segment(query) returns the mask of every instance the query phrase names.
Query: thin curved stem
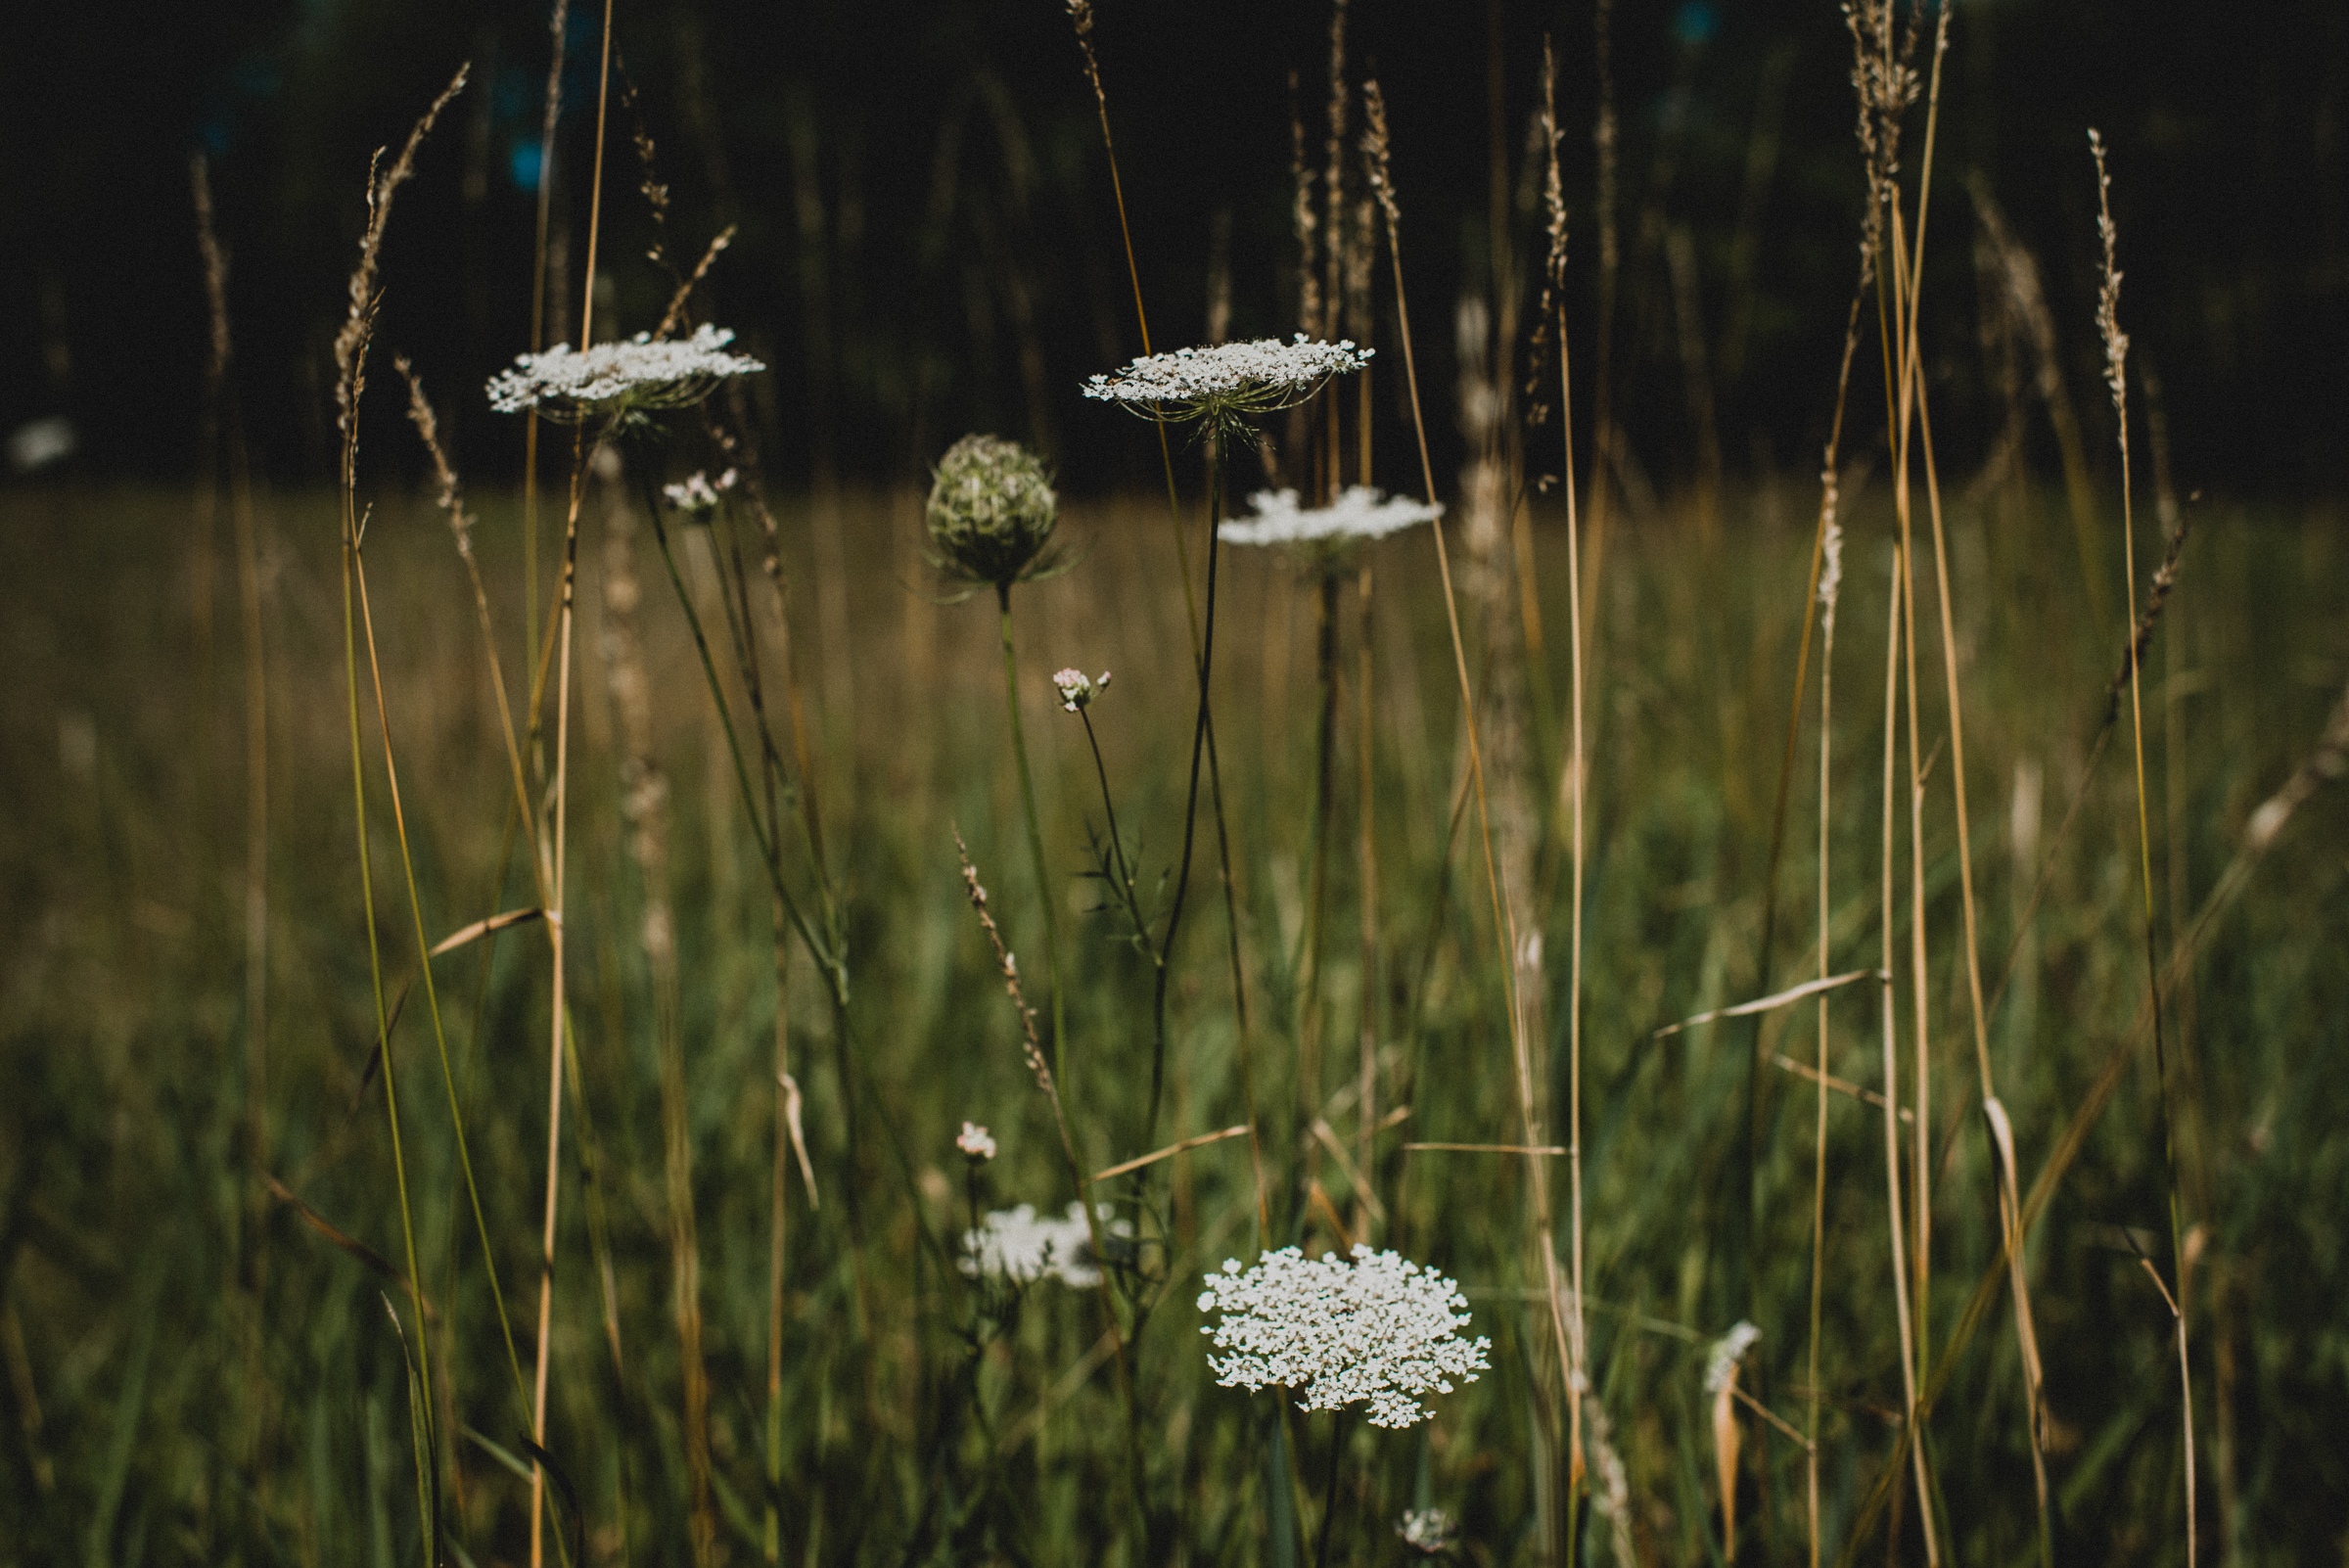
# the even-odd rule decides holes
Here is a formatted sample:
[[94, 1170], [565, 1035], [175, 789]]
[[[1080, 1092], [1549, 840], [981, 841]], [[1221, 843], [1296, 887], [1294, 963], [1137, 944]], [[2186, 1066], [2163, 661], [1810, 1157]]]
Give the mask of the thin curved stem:
[[1033, 867], [1043, 916], [1052, 1027], [1050, 1053], [1056, 1083], [1065, 1083], [1065, 1025], [1064, 994], [1059, 966], [1056, 901], [1044, 850], [1020, 711], [1015, 648], [1011, 625], [1009, 582], [997, 585], [1007, 716], [1022, 794]]

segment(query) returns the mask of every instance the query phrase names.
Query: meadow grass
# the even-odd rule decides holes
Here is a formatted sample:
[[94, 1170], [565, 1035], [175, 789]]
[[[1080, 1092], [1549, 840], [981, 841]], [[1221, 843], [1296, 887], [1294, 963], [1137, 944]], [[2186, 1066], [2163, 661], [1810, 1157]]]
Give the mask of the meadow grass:
[[[1377, 545], [1367, 611], [1377, 986], [1332, 942], [1313, 973], [1329, 1040], [1376, 1003], [1370, 1222], [1300, 1109], [1355, 1146], [1356, 1064], [1297, 1084], [1298, 955], [1313, 893], [1315, 592], [1275, 555], [1225, 562], [1215, 681], [1277, 1245], [1364, 1232], [1461, 1279], [1495, 1368], [1403, 1434], [1217, 1389], [1190, 1306], [1200, 1271], [1250, 1254], [1257, 1222], [1246, 1142], [1225, 1140], [1105, 1183], [1139, 1245], [1110, 1273], [1132, 1331], [1129, 1415], [1090, 1291], [983, 1287], [955, 1268], [974, 1205], [1056, 1213], [1072, 1195], [959, 872], [959, 827], [1015, 953], [1034, 949], [998, 628], [922, 567], [918, 497], [844, 497], [844, 578], [802, 557], [804, 502], [779, 500], [792, 605], [844, 596], [853, 640], [801, 644], [813, 692], [853, 660], [852, 706], [809, 702], [812, 781], [821, 788], [852, 1000], [844, 1016], [795, 949], [783, 1006], [797, 1051], [810, 1184], [791, 1175], [778, 1400], [768, 1404], [770, 1227], [778, 1152], [772, 900], [696, 655], [667, 602], [648, 597], [633, 626], [645, 713], [610, 608], [614, 532], [589, 528], [580, 560], [571, 830], [575, 1073], [563, 1177], [547, 1444], [592, 1561], [687, 1561], [697, 1499], [676, 1292], [675, 1182], [687, 1179], [698, 1230], [710, 1553], [757, 1561], [777, 1432], [776, 1552], [785, 1561], [1117, 1561], [1139, 1541], [1126, 1512], [1185, 1561], [1397, 1560], [1407, 1506], [1441, 1506], [1472, 1561], [1535, 1561], [1547, 1287], [1526, 1248], [1524, 1160], [1404, 1143], [1513, 1144], [1524, 1127], [1505, 993], [1461, 802], [1465, 755], [1451, 647], [1416, 536]], [[414, 1561], [426, 1524], [408, 1444], [408, 1355], [429, 1352], [446, 1540], [470, 1559], [519, 1561], [530, 1541], [524, 1416], [501, 1344], [379, 810], [368, 819], [425, 1309], [407, 1298], [350, 835], [333, 498], [262, 493], [268, 661], [266, 1124], [253, 1126], [241, 663], [195, 658], [185, 501], [153, 490], [16, 490], [5, 529], [6, 1516], [28, 1560]], [[1816, 1394], [1819, 1533], [1830, 1554], [1922, 1551], [1913, 1493], [1862, 1543], [1863, 1501], [1895, 1457], [1904, 1403], [1882, 1178], [1889, 1108], [1827, 1096], [1823, 1198], [1813, 1168], [1819, 1087], [1784, 1067], [1761, 1080], [1749, 1302], [1722, 1306], [1747, 1052], [1731, 1022], [1653, 1032], [1746, 997], [1808, 540], [1666, 517], [1618, 528], [1589, 656], [1588, 905], [1582, 1029], [1589, 1362], [1645, 1561], [1698, 1562], [1722, 1547], [1707, 1349], [1744, 1315], [1762, 1329], [1737, 1392], [1793, 1429]], [[2151, 851], [2193, 909], [2237, 886], [2170, 1018], [2204, 1543], [2224, 1560], [2305, 1561], [2337, 1540], [2343, 909], [2338, 794], [2308, 795], [2246, 881], [2232, 871], [2249, 820], [2315, 749], [2349, 661], [2328, 584], [2346, 568], [2336, 521], [2206, 505], [2146, 667]], [[2052, 505], [2004, 519], [1945, 497], [1998, 1093], [2027, 1186], [2131, 1038], [2145, 990], [2137, 799], [2111, 747], [2088, 768], [2121, 650], [2094, 634]], [[1024, 686], [1037, 822], [1064, 899], [1069, 1125], [1090, 1171], [1146, 1154], [1152, 969], [1099, 867], [1106, 775], [1145, 906], [1178, 850], [1194, 674], [1164, 514], [1147, 503], [1070, 503], [1069, 575], [1021, 588]], [[2060, 1555], [2185, 1556], [2176, 1329], [2140, 1253], [2168, 1263], [2160, 1085], [2133, 1062], [2041, 1212], [2029, 1252]], [[1938, 1382], [1929, 1431], [1942, 1551], [1954, 1562], [2029, 1553], [2038, 1526], [2015, 1347], [1999, 1329], [1950, 1345], [1983, 1280], [2004, 1292], [1999, 1181], [1975, 1130], [1957, 829], [1926, 813], [1932, 1271], [1914, 1313]], [[496, 885], [513, 784], [474, 599], [426, 497], [378, 496], [365, 539], [420, 917], [432, 940], [533, 899], [518, 860]], [[510, 1300], [535, 1269], [544, 1147], [544, 937], [529, 925], [438, 961], [441, 1010], [487, 1233]], [[1893, 509], [1879, 492], [1847, 496], [1822, 924], [1829, 968], [1875, 961], [1884, 734], [1867, 693], [1880, 678]], [[1160, 1138], [1246, 1120], [1223, 933], [1192, 923], [1173, 958], [1172, 1045]], [[1740, 1560], [1799, 1556], [1806, 1534], [1802, 1444], [1740, 1402]], [[643, 758], [668, 780], [672, 983], [643, 932], [663, 890], [629, 838]], [[1826, 994], [1825, 1072], [1857, 1091], [1881, 1088], [1874, 986]], [[521, 626], [519, 502], [478, 497], [480, 569], [500, 625]], [[1116, 673], [1089, 709], [1100, 773], [1043, 672], [1062, 664]], [[685, 583], [715, 621], [717, 534], [670, 525]], [[1566, 623], [1562, 519], [1532, 530], [1552, 623]], [[1764, 1016], [1765, 1058], [1811, 1055], [1809, 1008]], [[1332, 857], [1324, 895], [1345, 930], [1357, 911], [1354, 862]], [[1002, 1148], [974, 1173], [952, 1146], [966, 1119]], [[636, 507], [632, 487], [591, 481], [588, 518]], [[1541, 906], [1553, 954], [1570, 941], [1565, 900]]]

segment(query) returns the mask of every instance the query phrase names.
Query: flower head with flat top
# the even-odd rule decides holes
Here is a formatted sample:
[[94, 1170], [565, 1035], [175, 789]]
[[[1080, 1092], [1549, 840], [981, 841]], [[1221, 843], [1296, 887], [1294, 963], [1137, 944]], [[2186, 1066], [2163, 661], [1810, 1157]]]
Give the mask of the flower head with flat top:
[[1345, 340], [1335, 344], [1311, 340], [1299, 333], [1290, 344], [1269, 338], [1174, 350], [1139, 358], [1114, 374], [1092, 376], [1082, 390], [1085, 396], [1122, 405], [1140, 415], [1170, 421], [1203, 419], [1216, 428], [1236, 424], [1251, 416], [1285, 408], [1305, 399], [1331, 378], [1364, 368], [1374, 352]]
[[1348, 486], [1327, 506], [1302, 509], [1296, 489], [1260, 490], [1251, 497], [1251, 514], [1221, 525], [1219, 533], [1223, 542], [1250, 545], [1277, 545], [1301, 548], [1310, 553], [1334, 555], [1359, 542], [1375, 539], [1443, 516], [1442, 503], [1424, 503], [1405, 496], [1388, 496], [1372, 486]]
[[1302, 1391], [1300, 1406], [1312, 1411], [1366, 1402], [1372, 1425], [1407, 1427], [1433, 1414], [1418, 1399], [1431, 1390], [1448, 1393], [1489, 1366], [1489, 1339], [1463, 1340], [1467, 1303], [1452, 1280], [1390, 1252], [1356, 1245], [1349, 1260], [1328, 1252], [1316, 1262], [1295, 1247], [1266, 1253], [1245, 1272], [1236, 1259], [1226, 1261], [1221, 1273], [1208, 1275], [1198, 1303], [1201, 1312], [1221, 1312], [1221, 1320], [1202, 1328], [1228, 1357], [1209, 1361], [1221, 1385], [1259, 1389], [1268, 1384]]
[[572, 424], [597, 418], [624, 419], [657, 410], [698, 403], [724, 379], [765, 370], [761, 361], [727, 350], [733, 332], [705, 324], [686, 339], [655, 341], [649, 333], [577, 350], [563, 345], [535, 353], [525, 353], [486, 385], [492, 408], [508, 414], [533, 408], [544, 417]]

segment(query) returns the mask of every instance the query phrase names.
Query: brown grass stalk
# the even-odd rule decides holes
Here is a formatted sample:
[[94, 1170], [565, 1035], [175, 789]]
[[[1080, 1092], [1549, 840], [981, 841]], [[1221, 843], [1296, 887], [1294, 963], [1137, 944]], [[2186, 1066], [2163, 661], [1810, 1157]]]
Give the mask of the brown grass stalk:
[[[541, 1246], [542, 1256], [531, 1410], [532, 1442], [545, 1448], [560, 1185], [565, 1039], [566, 964], [564, 924], [569, 796], [568, 764], [573, 626], [576, 609], [578, 518], [584, 484], [585, 443], [582, 431], [575, 438], [558, 606], [556, 758], [553, 785], [553, 827], [547, 906], [551, 955], [547, 1157]], [[613, 0], [605, 0], [600, 57], [596, 127], [590, 185], [589, 221], [578, 343], [582, 352], [592, 342], [593, 312], [612, 47]], [[533, 1459], [530, 1568], [543, 1568], [545, 1470]]]
[[[1470, 680], [1442, 519], [1431, 522], [1458, 684], [1493, 921], [1502, 970], [1520, 1112], [1526, 1145], [1545, 1144], [1535, 1090], [1531, 1048], [1518, 996], [1518, 935], [1494, 854], [1492, 825], [1476, 720], [1476, 695]], [[1406, 384], [1426, 496], [1432, 501], [1436, 493], [1417, 381], [1400, 250], [1400, 208], [1391, 175], [1386, 105], [1376, 79], [1364, 83], [1364, 100], [1368, 130], [1363, 143], [1369, 183], [1382, 208], [1397, 294], [1398, 333], [1404, 349]], [[1538, 1248], [1561, 1379], [1575, 1362], [1571, 1354], [1565, 1289], [1553, 1241], [1547, 1168], [1539, 1157], [1528, 1156]]]

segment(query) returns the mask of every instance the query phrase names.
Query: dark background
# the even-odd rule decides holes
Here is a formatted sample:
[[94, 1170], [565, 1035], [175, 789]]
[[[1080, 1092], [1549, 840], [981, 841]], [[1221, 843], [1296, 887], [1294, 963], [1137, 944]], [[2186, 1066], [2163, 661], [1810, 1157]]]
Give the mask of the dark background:
[[[430, 142], [392, 221], [365, 463], [377, 473], [414, 471], [415, 444], [396, 430], [389, 352], [414, 356], [475, 483], [513, 477], [521, 438], [478, 388], [528, 342], [534, 161], [549, 54], [548, 8], [534, 0], [20, 7], [0, 71], [0, 432], [60, 412], [79, 428], [84, 472], [169, 478], [198, 467], [206, 324], [189, 196], [189, 154], [206, 149], [233, 268], [234, 386], [260, 467], [285, 483], [331, 475], [331, 365], [374, 147], [398, 141], [462, 60], [475, 73]], [[1144, 482], [1145, 443], [1111, 438], [1110, 413], [1078, 397], [1081, 379], [1139, 352], [1103, 152], [1067, 15], [1057, 0], [792, 5], [623, 0], [616, 36], [672, 196], [671, 246], [689, 261], [720, 223], [742, 225], [700, 303], [773, 366], [760, 395], [779, 478], [889, 479], [914, 473], [966, 428], [1034, 440], [1078, 488]], [[1967, 174], [1982, 176], [2042, 266], [2069, 385], [2099, 465], [2113, 466], [2094, 317], [2097, 248], [2087, 126], [2110, 142], [2134, 363], [2158, 370], [2180, 484], [2256, 495], [2333, 494], [2349, 357], [2342, 119], [2349, 111], [2349, 6], [2295, 0], [2251, 9], [2096, 0], [1968, 0], [1957, 7], [1944, 99], [1924, 320], [1944, 470], [1970, 474], [2007, 417], [1982, 338]], [[1616, 349], [1619, 399], [1634, 458], [1668, 492], [1701, 463], [1667, 254], [1676, 227], [1692, 247], [1721, 449], [1729, 473], [1816, 468], [1853, 275], [1862, 186], [1844, 24], [1831, 3], [1618, 3], [1614, 15], [1624, 269]], [[1327, 6], [1271, 0], [1105, 1], [1095, 33], [1158, 347], [1200, 337], [1216, 214], [1228, 210], [1235, 336], [1291, 330], [1289, 71], [1317, 160], [1327, 69]], [[1575, 264], [1574, 334], [1587, 373], [1596, 312], [1591, 6], [1355, 0], [1352, 66], [1379, 75], [1392, 108], [1414, 323], [1438, 438], [1450, 438], [1451, 305], [1489, 277], [1490, 64], [1500, 59], [1507, 156], [1522, 159], [1545, 29], [1558, 38]], [[602, 253], [622, 330], [652, 326], [665, 300], [616, 81]], [[599, 5], [575, 4], [554, 203], [575, 261], [583, 250]], [[2051, 471], [2055, 448], [2034, 416], [2032, 461]]]

